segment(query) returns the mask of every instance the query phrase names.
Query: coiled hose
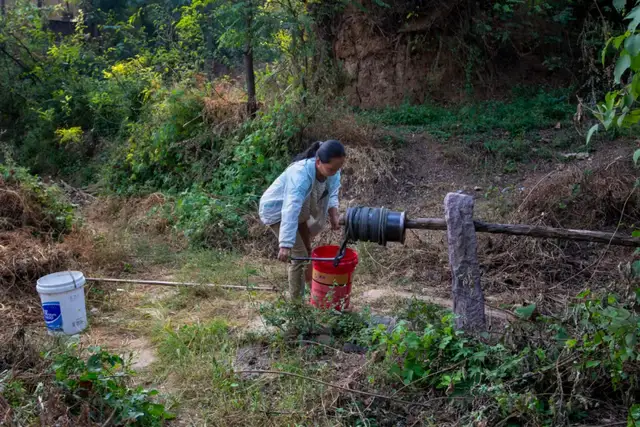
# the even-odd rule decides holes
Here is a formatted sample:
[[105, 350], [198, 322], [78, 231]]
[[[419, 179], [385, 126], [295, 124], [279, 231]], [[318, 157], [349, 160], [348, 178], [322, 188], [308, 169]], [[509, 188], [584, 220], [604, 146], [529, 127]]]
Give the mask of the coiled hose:
[[384, 246], [387, 242], [387, 235], [386, 231], [387, 227], [388, 214], [389, 210], [385, 208], [353, 207], [348, 209], [345, 218], [345, 240], [350, 242], [363, 241], [375, 242]]

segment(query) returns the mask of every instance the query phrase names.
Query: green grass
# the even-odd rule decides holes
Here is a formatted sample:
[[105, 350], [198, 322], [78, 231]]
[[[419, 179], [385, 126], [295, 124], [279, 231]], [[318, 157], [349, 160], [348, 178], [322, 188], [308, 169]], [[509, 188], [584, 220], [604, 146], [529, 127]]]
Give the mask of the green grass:
[[[308, 425], [313, 422], [311, 409], [320, 402], [320, 396], [326, 392], [324, 387], [301, 379], [283, 376], [267, 377], [258, 375], [248, 379], [234, 373], [234, 359], [239, 348], [254, 346], [259, 348], [272, 369], [316, 377], [326, 376], [330, 372], [324, 364], [318, 363], [302, 349], [287, 347], [282, 341], [274, 340], [270, 345], [260, 341], [248, 342], [245, 336], [234, 331], [224, 320], [215, 319], [208, 322], [174, 327], [169, 323], [159, 326], [154, 332], [154, 341], [157, 346], [159, 359], [154, 366], [155, 382], [163, 382], [177, 401], [183, 418], [190, 418], [195, 425], [242, 425], [253, 426], [264, 425], [275, 419], [278, 425]], [[240, 369], [255, 368], [241, 366]], [[255, 369], [265, 369], [262, 365]]]
[[405, 103], [398, 107], [388, 107], [384, 109], [363, 112], [364, 117], [378, 124], [389, 126], [406, 126], [431, 132], [446, 139], [447, 136], [490, 132], [497, 130], [503, 130], [515, 135], [521, 135], [528, 131], [552, 127], [558, 122], [566, 122], [575, 111], [575, 106], [569, 103], [566, 91], [540, 91], [535, 93], [516, 93], [512, 101], [489, 101], [470, 103], [465, 105], [449, 107], [438, 106], [433, 104], [413, 105]]
[[191, 249], [179, 255], [181, 261], [178, 276], [182, 280], [199, 283], [212, 283], [227, 284], [248, 285], [258, 279], [260, 264], [260, 260], [255, 260], [255, 262], [236, 253], [217, 250], [205, 250]]
[[[570, 125], [575, 108], [569, 101], [568, 90], [555, 90], [551, 91], [515, 89], [512, 98], [507, 101], [493, 101], [473, 102], [460, 105], [444, 106], [428, 103], [420, 105], [403, 104], [397, 107], [388, 107], [384, 109], [361, 111], [360, 114], [365, 120], [382, 126], [396, 134], [422, 132], [427, 133], [441, 142], [459, 142], [465, 149], [464, 156], [484, 157], [488, 160], [499, 162], [504, 173], [516, 172], [517, 167], [516, 163], [527, 163], [533, 160], [548, 160], [554, 158], [558, 151], [584, 149], [584, 139], [577, 134]], [[549, 135], [542, 136], [539, 130], [550, 130]], [[561, 129], [554, 129], [559, 122]], [[473, 151], [467, 152], [467, 147]]]

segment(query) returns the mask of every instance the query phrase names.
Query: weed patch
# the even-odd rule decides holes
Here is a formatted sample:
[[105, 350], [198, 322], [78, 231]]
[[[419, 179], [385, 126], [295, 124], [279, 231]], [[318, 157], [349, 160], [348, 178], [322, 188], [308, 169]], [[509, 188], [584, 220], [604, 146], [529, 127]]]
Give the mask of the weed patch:
[[518, 312], [527, 322], [514, 324], [506, 330], [506, 334], [496, 339], [489, 336], [474, 338], [454, 329], [452, 314], [413, 300], [403, 314], [405, 318], [390, 332], [380, 325], [372, 336], [372, 344], [384, 352], [385, 358], [391, 365], [390, 376], [402, 379], [404, 390], [423, 390], [432, 396], [440, 396], [458, 404], [449, 407], [454, 411], [456, 406], [465, 411], [458, 413], [458, 422], [464, 424], [482, 421], [491, 424], [506, 419], [515, 424], [556, 425], [579, 422], [603, 415], [595, 402], [601, 399], [620, 402], [615, 411], [633, 413], [633, 397], [640, 391], [635, 377], [640, 359], [636, 343], [640, 336], [637, 327], [639, 319], [630, 306], [614, 295], [595, 295], [585, 290], [562, 319], [533, 315], [536, 306], [522, 308]]
[[330, 334], [332, 339], [340, 343], [360, 340], [360, 335], [367, 327], [370, 315], [367, 309], [363, 313], [347, 312], [339, 312], [331, 310], [323, 310], [315, 308], [307, 304], [292, 303], [283, 299], [280, 299], [272, 303], [263, 303], [260, 308], [260, 313], [267, 325], [277, 328], [283, 337], [290, 338], [309, 338], [321, 334]]
[[[44, 352], [44, 359], [38, 355], [12, 363], [12, 370], [4, 372], [0, 378], [0, 410], [3, 403], [7, 405], [2, 420], [7, 425], [30, 425], [39, 422], [49, 425], [75, 425], [90, 426], [103, 424], [142, 426], [158, 426], [175, 417], [158, 400], [158, 392], [132, 385], [131, 377], [136, 373], [129, 368], [128, 361], [121, 356], [107, 352], [98, 347], [81, 348], [75, 339]], [[30, 349], [22, 344], [22, 355]], [[24, 360], [31, 360], [31, 366], [25, 365]], [[14, 345], [16, 336], [9, 342]]]

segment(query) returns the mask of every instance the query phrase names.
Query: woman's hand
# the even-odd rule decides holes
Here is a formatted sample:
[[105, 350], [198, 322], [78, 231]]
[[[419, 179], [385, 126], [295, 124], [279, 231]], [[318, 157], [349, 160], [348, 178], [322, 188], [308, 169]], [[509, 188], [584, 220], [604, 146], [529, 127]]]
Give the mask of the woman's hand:
[[341, 227], [339, 223], [339, 214], [338, 209], [334, 207], [329, 209], [329, 218], [331, 226], [331, 228], [335, 231], [339, 231]]
[[290, 258], [291, 249], [289, 248], [280, 248], [278, 256], [278, 260], [282, 261], [283, 262], [289, 262]]

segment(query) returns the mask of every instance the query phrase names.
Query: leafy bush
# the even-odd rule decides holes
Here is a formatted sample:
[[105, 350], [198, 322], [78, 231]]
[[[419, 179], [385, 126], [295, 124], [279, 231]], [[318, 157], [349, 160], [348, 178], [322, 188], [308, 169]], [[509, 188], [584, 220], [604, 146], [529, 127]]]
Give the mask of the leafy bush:
[[231, 248], [247, 235], [247, 226], [244, 216], [248, 211], [253, 211], [262, 192], [286, 167], [290, 154], [294, 150], [305, 116], [301, 109], [291, 100], [260, 111], [254, 119], [225, 135], [216, 134], [207, 127], [203, 118], [203, 100], [206, 92], [177, 85], [172, 91], [162, 90], [153, 93], [145, 105], [141, 121], [130, 125], [131, 135], [127, 147], [116, 150], [105, 176], [113, 191], [128, 194], [163, 189], [173, 196], [164, 209], [164, 214], [177, 231], [183, 232], [195, 246]]
[[353, 312], [339, 312], [332, 310], [325, 310], [316, 308], [307, 304], [297, 303], [282, 299], [280, 299], [272, 303], [265, 303], [260, 306], [260, 313], [267, 325], [276, 327], [282, 332], [288, 335], [295, 335], [305, 337], [324, 331], [330, 331], [333, 337], [342, 341], [359, 341], [366, 332], [370, 315], [367, 309], [361, 313]]
[[109, 419], [113, 425], [156, 426], [162, 425], [164, 420], [172, 419], [174, 415], [167, 411], [164, 405], [154, 402], [152, 398], [159, 393], [154, 390], [148, 390], [141, 387], [128, 387], [129, 377], [135, 373], [128, 368], [125, 360], [121, 357], [103, 350], [99, 347], [89, 347], [86, 359], [84, 353], [80, 350], [75, 342], [71, 342], [62, 353], [49, 355], [54, 361], [52, 368], [55, 373], [55, 382], [65, 394], [69, 407], [79, 409], [77, 403], [88, 402], [91, 418], [96, 421], [103, 421]]
[[[614, 73], [614, 82], [617, 88], [607, 93], [604, 98], [604, 102], [600, 102], [593, 113], [600, 123], [594, 124], [587, 134], [587, 144], [601, 125], [607, 130], [617, 130], [626, 129], [631, 130], [630, 135], [635, 136], [640, 118], [640, 109], [637, 98], [640, 94], [640, 35], [638, 29], [640, 22], [640, 1], [635, 1], [632, 10], [626, 10], [626, 2], [617, 2], [613, 4], [619, 12], [627, 12], [624, 19], [628, 22], [625, 32], [608, 40], [601, 53], [602, 62], [604, 66], [611, 46], [617, 51]], [[640, 159], [640, 149], [636, 149], [633, 156], [636, 165]]]
[[127, 60], [112, 58], [111, 40], [105, 32], [100, 47], [85, 37], [84, 15], [80, 11], [74, 34], [58, 37], [46, 27], [49, 10], [19, 1], [0, 21], [0, 38], [3, 42], [3, 52], [9, 58], [15, 58], [0, 73], [2, 81], [9, 85], [2, 89], [7, 95], [0, 100], [0, 127], [7, 129], [7, 138], [13, 143], [19, 163], [29, 166], [36, 172], [74, 172], [91, 158], [102, 139], [120, 136], [126, 129], [126, 123], [136, 119], [142, 99], [142, 95], [156, 75], [149, 67], [149, 61], [145, 56], [133, 55]]
[[193, 171], [203, 164], [204, 150], [214, 150], [206, 158], [206, 162], [212, 163], [211, 168], [216, 166], [216, 147], [211, 135], [207, 134], [202, 115], [204, 94], [192, 88], [185, 82], [170, 89], [162, 88], [148, 92], [139, 121], [130, 123], [128, 127], [129, 137], [126, 145], [117, 148], [105, 174], [107, 180], [112, 190], [124, 194], [156, 189], [182, 189], [191, 185], [195, 177]]
[[588, 290], [578, 296], [578, 301], [563, 320], [540, 316], [532, 321], [536, 306], [524, 307], [519, 313], [530, 322], [511, 326], [504, 337], [497, 342], [489, 343], [488, 336], [476, 339], [454, 329], [454, 317], [450, 312], [415, 301], [404, 313], [405, 318], [390, 332], [382, 325], [372, 334], [371, 345], [384, 351], [392, 367], [390, 374], [401, 377], [406, 386], [418, 388], [434, 387], [448, 396], [467, 399], [473, 410], [465, 418], [465, 422], [485, 420], [494, 421], [507, 419], [513, 422], [533, 423], [537, 425], [566, 424], [567, 420], [577, 421], [587, 416], [586, 411], [593, 409], [591, 398], [608, 399], [613, 402], [628, 404], [629, 420], [633, 419], [637, 410], [632, 407], [629, 398], [640, 392], [637, 374], [640, 367], [640, 349], [637, 344], [640, 337], [640, 317], [633, 307], [640, 303], [640, 288], [636, 293], [636, 300], [629, 305], [613, 295], [594, 295]]
[[256, 203], [264, 190], [285, 168], [292, 152], [297, 148], [296, 139], [304, 125], [305, 115], [302, 109], [291, 100], [281, 103], [276, 103], [268, 109], [260, 111], [255, 119], [245, 124], [243, 128], [239, 130], [232, 146], [232, 154], [224, 159], [212, 183], [214, 189], [220, 194], [239, 197], [242, 205], [251, 205]]
[[199, 246], [223, 248], [230, 249], [243, 238], [247, 236], [247, 225], [243, 217], [239, 212], [236, 203], [226, 202], [216, 198], [199, 188], [195, 188], [182, 193], [164, 206], [165, 214], [176, 231], [182, 232], [193, 245]]

